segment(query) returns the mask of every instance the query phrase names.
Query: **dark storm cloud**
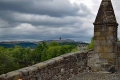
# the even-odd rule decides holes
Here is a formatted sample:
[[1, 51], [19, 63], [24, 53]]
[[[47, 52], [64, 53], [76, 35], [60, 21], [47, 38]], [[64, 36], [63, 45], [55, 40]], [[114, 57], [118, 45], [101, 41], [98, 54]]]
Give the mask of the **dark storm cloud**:
[[[89, 35], [91, 36], [92, 34], [92, 32], [88, 30], [92, 30], [91, 25], [93, 24], [89, 25], [90, 22], [89, 19], [92, 20], [92, 17], [93, 15], [90, 10], [86, 5], [82, 3], [78, 5], [74, 3], [75, 4], [71, 4], [69, 0], [0, 0], [0, 36], [1, 40], [40, 40], [55, 39], [59, 39], [59, 37], [66, 39], [84, 40], [88, 41], [90, 40], [86, 40]], [[88, 22], [85, 22], [86, 21]]]
[[[76, 4], [72, 5], [68, 0], [9, 0], [11, 1], [5, 0], [0, 0], [0, 16], [1, 14], [0, 18], [7, 20], [11, 23], [17, 22], [22, 23], [31, 23], [35, 25], [39, 24], [43, 25], [46, 24], [50, 25], [54, 24], [63, 25], [61, 24], [61, 21], [63, 21], [62, 24], [70, 24], [75, 23], [77, 19], [76, 20], [74, 19], [65, 19], [63, 18], [66, 16], [76, 16], [85, 17], [90, 14], [90, 10], [83, 4], [80, 4], [79, 6]], [[40, 17], [45, 15], [49, 16], [45, 18], [48, 18], [48, 19], [46, 19], [42, 20], [43, 19]], [[39, 19], [34, 20], [36, 16], [36, 14]], [[63, 20], [62, 20], [60, 21], [59, 17], [60, 18], [63, 19]], [[32, 16], [33, 17], [29, 18], [28, 17]], [[50, 16], [52, 18], [51, 20]], [[33, 18], [34, 16], [34, 19], [31, 18]], [[55, 18], [53, 19], [55, 20], [52, 20], [52, 19]], [[57, 21], [58, 19], [58, 23]], [[56, 18], [56, 21], [55, 19]], [[64, 19], [65, 21], [66, 20], [65, 22]]]
[[[71, 4], [68, 0], [9, 0], [11, 1], [7, 0], [0, 0], [0, 10], [5, 11], [11, 11], [24, 13], [39, 14], [44, 15], [57, 16], [61, 16], [72, 15], [76, 15], [79, 9], [80, 9], [78, 5], [74, 4], [74, 6], [72, 5]], [[80, 14], [78, 15], [85, 15], [82, 13]], [[85, 6], [80, 6], [83, 7]]]

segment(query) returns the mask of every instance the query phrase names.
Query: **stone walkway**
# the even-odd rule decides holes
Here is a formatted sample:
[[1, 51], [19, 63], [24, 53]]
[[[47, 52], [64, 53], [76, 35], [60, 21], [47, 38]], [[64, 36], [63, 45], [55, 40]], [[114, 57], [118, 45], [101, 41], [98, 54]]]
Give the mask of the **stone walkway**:
[[120, 80], [120, 72], [119, 74], [115, 73], [116, 74], [104, 73], [84, 73], [77, 75], [70, 79], [71, 80]]

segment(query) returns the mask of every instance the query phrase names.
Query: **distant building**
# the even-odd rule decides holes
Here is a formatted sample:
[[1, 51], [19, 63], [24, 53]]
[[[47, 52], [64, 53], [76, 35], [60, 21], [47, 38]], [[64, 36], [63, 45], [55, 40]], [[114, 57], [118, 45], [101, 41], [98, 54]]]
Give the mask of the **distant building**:
[[77, 46], [77, 50], [81, 51], [85, 50], [88, 44], [86, 43], [79, 43]]

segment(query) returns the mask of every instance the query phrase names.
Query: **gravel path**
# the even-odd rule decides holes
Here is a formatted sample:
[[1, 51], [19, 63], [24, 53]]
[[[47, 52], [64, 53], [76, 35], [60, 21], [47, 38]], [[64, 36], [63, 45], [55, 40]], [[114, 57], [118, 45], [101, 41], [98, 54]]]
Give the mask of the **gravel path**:
[[69, 80], [120, 80], [120, 74], [115, 73], [117, 74], [104, 73], [82, 73], [82, 74], [74, 76], [74, 77]]

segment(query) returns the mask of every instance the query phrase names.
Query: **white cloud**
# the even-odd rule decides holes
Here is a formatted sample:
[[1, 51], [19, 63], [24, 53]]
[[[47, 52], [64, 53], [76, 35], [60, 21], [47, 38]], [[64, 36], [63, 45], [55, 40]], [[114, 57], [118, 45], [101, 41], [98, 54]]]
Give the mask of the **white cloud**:
[[15, 21], [28, 22], [33, 23], [31, 22], [35, 23], [33, 22], [38, 23], [46, 23], [46, 24], [48, 23], [51, 24], [49, 23], [54, 24], [68, 24], [77, 22], [79, 19], [77, 16], [67, 16], [60, 18], [62, 17], [53, 17], [46, 15], [40, 15], [32, 14], [18, 13], [11, 13], [11, 16], [14, 16], [12, 17]]
[[10, 25], [9, 24], [7, 21], [0, 19], [0, 28], [4, 28]]
[[[32, 40], [57, 39], [60, 37], [62, 37], [64, 39], [68, 38], [71, 39], [86, 41], [90, 41], [90, 40], [93, 35], [93, 31], [94, 27], [93, 23], [95, 19], [101, 0], [30, 0], [22, 0], [15, 1], [17, 0], [12, 0], [12, 2], [8, 1], [2, 1], [4, 0], [0, 1], [0, 35], [1, 39], [6, 40]], [[120, 13], [119, 7], [120, 3], [118, 0], [112, 0], [113, 4], [114, 9], [115, 7], [115, 12], [118, 22], [120, 21], [119, 13]], [[27, 2], [27, 6], [26, 4]]]

